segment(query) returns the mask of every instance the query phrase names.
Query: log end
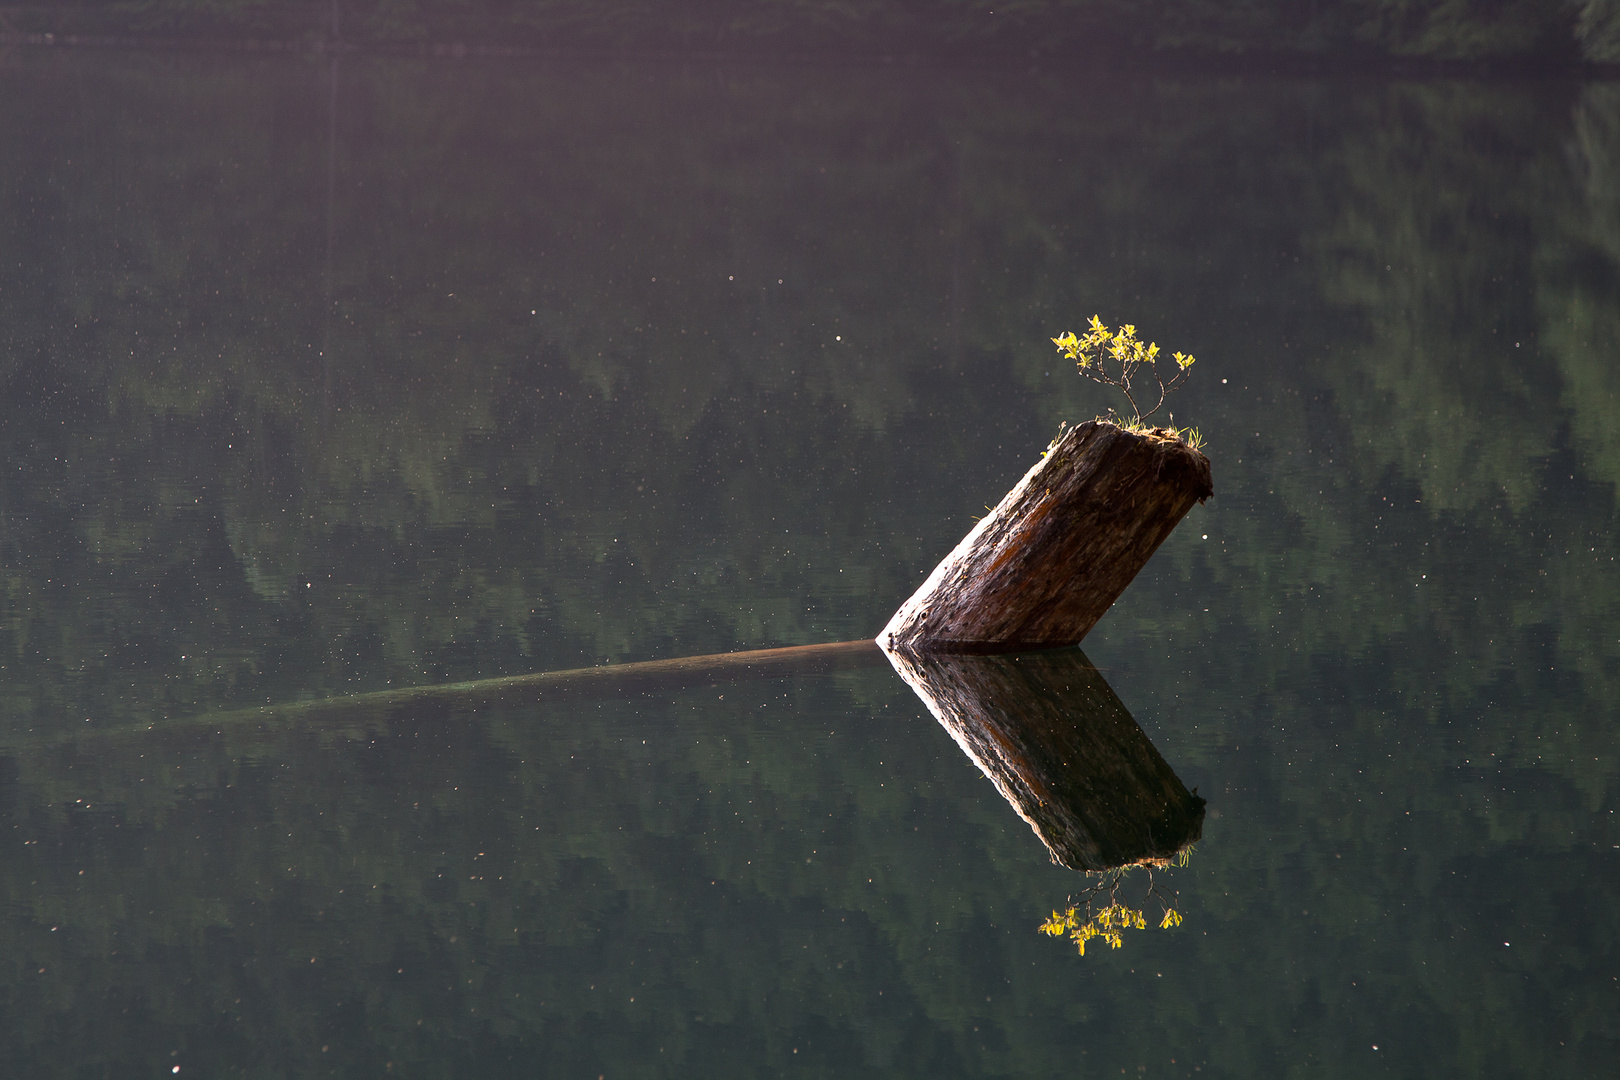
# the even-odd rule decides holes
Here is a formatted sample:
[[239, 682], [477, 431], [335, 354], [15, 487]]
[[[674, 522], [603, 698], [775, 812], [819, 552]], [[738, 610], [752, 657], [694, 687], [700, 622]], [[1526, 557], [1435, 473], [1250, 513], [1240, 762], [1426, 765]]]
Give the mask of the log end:
[[1139, 432], [1132, 432], [1110, 422], [1094, 421], [1091, 423], [1107, 423], [1125, 435], [1138, 435], [1159, 459], [1160, 478], [1167, 482], [1179, 484], [1201, 504], [1214, 494], [1211, 466], [1208, 457], [1173, 428], [1159, 427]]

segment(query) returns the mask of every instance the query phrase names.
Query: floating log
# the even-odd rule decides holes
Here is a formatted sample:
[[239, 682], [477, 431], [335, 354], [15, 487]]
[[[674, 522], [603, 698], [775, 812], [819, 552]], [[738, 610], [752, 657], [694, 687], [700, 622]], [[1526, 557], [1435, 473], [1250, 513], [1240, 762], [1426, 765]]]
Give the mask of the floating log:
[[1078, 647], [1016, 656], [978, 656], [886, 650], [894, 668], [1048, 848], [1054, 862], [1077, 871], [1101, 871], [1128, 865], [1162, 865], [1201, 837], [1205, 801], [1187, 790], [1101, 675]]
[[1133, 433], [1107, 421], [1090, 421], [1062, 433], [1033, 468], [935, 569], [878, 636], [884, 646], [919, 651], [994, 653], [1054, 648], [1078, 643], [1111, 606], [1194, 503], [1213, 495], [1209, 460], [1169, 428]]
[[665, 692], [718, 682], [820, 673], [883, 663], [880, 648], [869, 639], [843, 642], [742, 651], [498, 677], [444, 684], [435, 684], [239, 710], [235, 715], [302, 719], [341, 712], [386, 711], [433, 706], [473, 709], [630, 692]]
[[439, 710], [467, 711], [633, 693], [665, 692], [717, 683], [796, 676], [883, 665], [885, 656], [874, 640], [862, 640], [750, 650], [424, 685], [211, 712], [151, 721], [132, 729], [128, 726], [69, 729], [55, 734], [76, 738], [138, 730], [186, 731], [255, 724], [268, 728], [319, 721], [322, 725], [371, 723], [410, 711]]

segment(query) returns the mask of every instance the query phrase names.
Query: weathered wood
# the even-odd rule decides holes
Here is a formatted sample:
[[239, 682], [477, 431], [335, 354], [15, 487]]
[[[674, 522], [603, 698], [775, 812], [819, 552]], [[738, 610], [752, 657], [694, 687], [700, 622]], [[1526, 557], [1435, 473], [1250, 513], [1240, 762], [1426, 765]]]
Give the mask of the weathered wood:
[[936, 568], [922, 586], [897, 612], [878, 638], [885, 646], [926, 651], [993, 653], [1050, 648], [1078, 643], [1110, 607], [1194, 503], [1213, 494], [1209, 460], [1167, 428], [1134, 434], [1108, 422], [1090, 421], [1063, 433], [1029, 472]]
[[357, 709], [396, 709], [440, 705], [464, 709], [519, 705], [571, 696], [666, 691], [712, 682], [816, 673], [882, 662], [873, 641], [854, 641], [754, 650], [564, 670], [413, 687], [246, 710], [242, 714], [300, 714], [305, 717]]
[[[815, 674], [883, 664], [881, 647], [869, 639], [714, 654], [407, 687], [151, 720], [133, 730], [206, 730], [253, 723], [274, 727], [313, 722], [325, 725], [372, 722], [412, 711], [443, 710], [467, 711], [633, 693], [666, 692], [714, 683]], [[132, 730], [123, 726], [65, 730], [61, 734], [74, 739]]]
[[1054, 862], [1080, 871], [1100, 871], [1126, 865], [1163, 864], [1201, 836], [1205, 801], [1189, 792], [1138, 726], [1102, 676], [1077, 647], [1015, 656], [977, 656], [886, 650], [894, 668], [1048, 848]]

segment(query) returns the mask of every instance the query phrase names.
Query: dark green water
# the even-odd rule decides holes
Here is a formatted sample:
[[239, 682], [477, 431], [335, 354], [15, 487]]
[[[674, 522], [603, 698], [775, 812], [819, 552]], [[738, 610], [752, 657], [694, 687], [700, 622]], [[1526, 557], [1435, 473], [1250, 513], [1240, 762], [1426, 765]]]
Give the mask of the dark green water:
[[[1620, 88], [1609, 85], [1187, 81], [815, 69], [578, 67], [18, 52], [0, 59], [0, 1050], [5, 1075], [36, 1077], [1267, 1076], [1609, 1076], [1620, 1049], [1620, 671]], [[1095, 312], [1201, 359], [1174, 412], [1205, 435], [1217, 496], [1186, 519], [1085, 647], [1208, 815], [1191, 864], [1166, 876], [1186, 921], [1083, 956], [1034, 928], [1084, 880], [1061, 867], [888, 668], [602, 697], [492, 713], [436, 710], [328, 727], [208, 722], [237, 707], [486, 675], [870, 636], [1058, 429], [1115, 403], [1062, 366], [1046, 341]]]

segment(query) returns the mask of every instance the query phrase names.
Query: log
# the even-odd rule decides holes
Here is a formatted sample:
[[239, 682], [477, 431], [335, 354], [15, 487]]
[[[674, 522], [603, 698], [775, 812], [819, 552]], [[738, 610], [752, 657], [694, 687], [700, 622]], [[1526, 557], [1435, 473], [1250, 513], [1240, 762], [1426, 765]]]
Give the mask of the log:
[[1046, 649], [1077, 644], [1111, 606], [1194, 503], [1213, 495], [1209, 460], [1169, 428], [1133, 433], [1107, 421], [1090, 421], [1062, 433], [1033, 468], [935, 569], [914, 595], [896, 613], [877, 639], [887, 647], [917, 651], [993, 653]]
[[[882, 649], [869, 638], [851, 641], [751, 650], [415, 686], [211, 712], [143, 723], [132, 730], [151, 731], [216, 730], [244, 724], [277, 727], [315, 722], [325, 725], [373, 723], [410, 712], [455, 710], [460, 712], [638, 693], [664, 693], [716, 683], [819, 674], [883, 664]], [[127, 732], [130, 728], [109, 726], [56, 733], [71, 738]]]
[[869, 639], [842, 642], [752, 650], [562, 670], [411, 687], [239, 710], [232, 715], [257, 718], [308, 719], [347, 712], [382, 711], [437, 707], [472, 710], [635, 692], [669, 692], [697, 685], [830, 672], [882, 663], [880, 649]]
[[1015, 656], [991, 656], [887, 650], [892, 665], [1046, 846], [1054, 862], [1074, 870], [1098, 872], [1129, 865], [1163, 865], [1201, 837], [1205, 801], [1187, 790], [1098, 671], [1077, 647]]

